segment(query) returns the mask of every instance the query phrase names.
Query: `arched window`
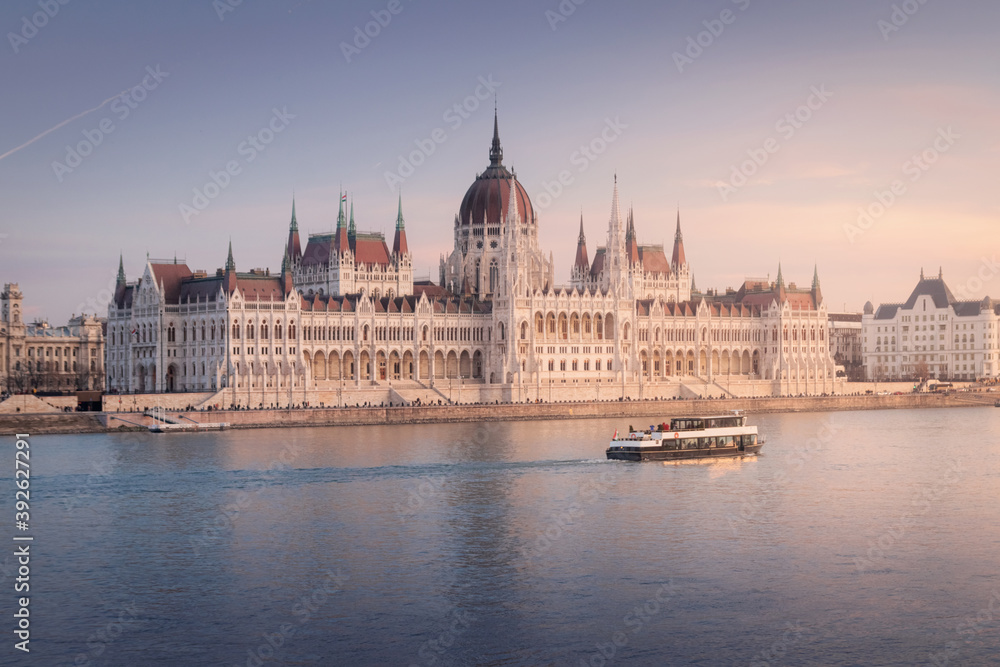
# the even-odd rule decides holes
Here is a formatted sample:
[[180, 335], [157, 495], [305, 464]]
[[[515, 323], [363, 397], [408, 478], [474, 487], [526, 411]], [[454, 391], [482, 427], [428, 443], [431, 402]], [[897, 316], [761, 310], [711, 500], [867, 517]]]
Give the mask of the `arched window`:
[[296, 332], [295, 323], [293, 319], [289, 324], [288, 329], [288, 338], [293, 341], [296, 337]]
[[268, 339], [268, 325], [266, 321], [263, 321], [261, 324], [260, 339]]
[[495, 259], [490, 261], [489, 270], [489, 279], [490, 285], [489, 290], [491, 294], [496, 292], [499, 286], [499, 271], [497, 263]]
[[252, 320], [249, 320], [246, 326], [246, 335], [247, 339], [254, 339], [255, 335], [254, 324]]
[[240, 326], [238, 321], [233, 323], [232, 328], [232, 339], [236, 340], [240, 339]]

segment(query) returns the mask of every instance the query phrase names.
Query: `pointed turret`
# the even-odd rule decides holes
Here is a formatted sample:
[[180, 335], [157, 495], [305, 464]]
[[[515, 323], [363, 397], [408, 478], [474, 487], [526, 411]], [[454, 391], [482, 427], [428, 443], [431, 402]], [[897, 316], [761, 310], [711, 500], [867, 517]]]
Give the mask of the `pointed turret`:
[[500, 142], [498, 128], [498, 120], [496, 108], [495, 107], [494, 132], [490, 152], [490, 167], [498, 167], [502, 165], [503, 151]]
[[353, 200], [352, 198], [350, 209], [350, 217], [348, 231], [348, 238], [353, 240], [356, 236], [356, 227], [354, 217], [354, 209]]
[[779, 262], [778, 271], [776, 279], [775, 287], [778, 294], [778, 302], [783, 303], [786, 298], [786, 290], [782, 274], [781, 263]]
[[287, 251], [285, 252], [282, 263], [282, 280], [284, 293], [286, 296], [294, 290], [294, 284], [292, 272], [292, 261]]
[[402, 256], [408, 253], [408, 247], [402, 210], [401, 199], [401, 193], [399, 196], [398, 209], [392, 253], [398, 256]]
[[295, 209], [295, 201], [293, 196], [291, 219], [289, 229], [289, 235], [286, 247], [285, 254], [289, 259], [292, 264], [297, 264], [300, 260], [302, 255]]
[[346, 197], [341, 192], [336, 233], [334, 245], [336, 250], [341, 253], [345, 252], [349, 250], [349, 245], [346, 220], [344, 214], [344, 209], [343, 204]]
[[678, 208], [673, 251], [671, 261], [671, 268], [675, 273], [679, 271], [681, 267], [687, 264], [683, 241], [683, 237], [681, 229], [679, 209]]
[[224, 274], [224, 283], [227, 294], [231, 294], [235, 291], [237, 282], [236, 269], [233, 256], [231, 238], [229, 242], [228, 254]]
[[639, 256], [636, 235], [634, 225], [633, 211], [630, 206], [628, 217], [628, 221], [626, 235], [626, 253], [628, 264], [633, 265], [639, 262]]
[[818, 308], [822, 301], [822, 296], [818, 274], [818, 265], [814, 265], [814, 274], [812, 284], [812, 290], [815, 306]]
[[581, 212], [580, 225], [580, 229], [578, 239], [578, 243], [574, 267], [579, 270], [581, 276], [588, 275], [590, 268], [583, 225], [583, 216]]
[[613, 197], [612, 201], [611, 214], [609, 222], [609, 228], [608, 251], [611, 252], [622, 242], [622, 225], [619, 200], [619, 194], [617, 186], [617, 176], [615, 175], [614, 180]]
[[117, 276], [116, 285], [124, 285], [126, 282], [126, 277], [123, 265], [123, 257], [120, 252], [120, 260], [118, 272]]

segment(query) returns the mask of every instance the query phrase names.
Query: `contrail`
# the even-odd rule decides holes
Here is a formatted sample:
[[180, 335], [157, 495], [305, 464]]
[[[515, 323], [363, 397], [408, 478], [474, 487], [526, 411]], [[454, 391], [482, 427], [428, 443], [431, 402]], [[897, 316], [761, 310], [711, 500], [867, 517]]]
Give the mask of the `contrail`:
[[51, 128], [41, 133], [23, 144], [0, 155], [0, 160], [26, 147], [52, 132], [79, 118], [98, 110], [129, 91], [127, 89], [105, 100], [97, 106], [87, 110], [59, 123]]

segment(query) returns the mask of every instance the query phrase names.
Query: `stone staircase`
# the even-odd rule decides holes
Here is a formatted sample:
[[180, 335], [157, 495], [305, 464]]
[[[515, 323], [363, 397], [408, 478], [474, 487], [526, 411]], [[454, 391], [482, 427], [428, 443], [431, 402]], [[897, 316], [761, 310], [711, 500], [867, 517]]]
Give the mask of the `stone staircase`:
[[412, 404], [419, 400], [420, 404], [427, 405], [436, 404], [439, 400], [443, 403], [447, 404], [449, 402], [446, 396], [436, 389], [415, 381], [393, 381], [390, 391], [390, 397], [393, 404]]

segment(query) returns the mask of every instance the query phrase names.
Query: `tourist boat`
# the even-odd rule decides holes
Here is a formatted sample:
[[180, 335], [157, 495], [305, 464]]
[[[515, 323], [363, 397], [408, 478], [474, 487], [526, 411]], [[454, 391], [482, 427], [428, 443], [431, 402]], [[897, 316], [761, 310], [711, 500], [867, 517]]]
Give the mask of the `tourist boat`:
[[645, 430], [633, 430], [631, 425], [627, 434], [620, 435], [616, 432], [606, 452], [608, 459], [635, 461], [664, 461], [706, 458], [739, 457], [758, 454], [764, 443], [763, 438], [758, 438], [757, 427], [746, 425], [746, 416], [739, 410], [727, 415], [672, 418], [669, 424], [663, 423]]

